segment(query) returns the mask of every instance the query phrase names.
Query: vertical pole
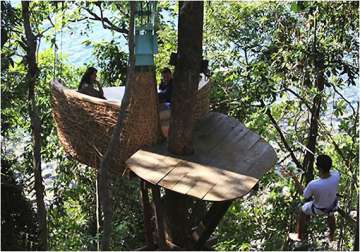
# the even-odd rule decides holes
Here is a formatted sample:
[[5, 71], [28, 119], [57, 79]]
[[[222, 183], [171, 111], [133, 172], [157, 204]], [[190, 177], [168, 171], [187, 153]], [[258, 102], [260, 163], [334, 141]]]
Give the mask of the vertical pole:
[[140, 184], [141, 192], [140, 190], [141, 195], [142, 207], [143, 205], [144, 219], [145, 239], [147, 247], [148, 250], [152, 250], [154, 247], [154, 243], [153, 238], [151, 221], [152, 213], [150, 204], [149, 199], [148, 191], [145, 180], [140, 179]]
[[163, 213], [160, 198], [160, 191], [158, 186], [152, 186], [152, 193], [155, 205], [155, 212], [156, 222], [158, 237], [158, 245], [160, 250], [162, 250], [166, 249], [165, 234], [164, 228], [164, 224]]
[[211, 235], [221, 220], [232, 203], [232, 199], [231, 201], [217, 202], [213, 203], [213, 204], [208, 212], [205, 217], [202, 224], [205, 228], [196, 244], [194, 249], [196, 250], [200, 250]]
[[100, 251], [100, 241], [99, 237], [100, 231], [100, 214], [99, 193], [99, 188], [98, 183], [99, 177], [97, 172], [96, 181], [96, 232], [97, 240], [96, 238], [97, 247], [97, 251]]

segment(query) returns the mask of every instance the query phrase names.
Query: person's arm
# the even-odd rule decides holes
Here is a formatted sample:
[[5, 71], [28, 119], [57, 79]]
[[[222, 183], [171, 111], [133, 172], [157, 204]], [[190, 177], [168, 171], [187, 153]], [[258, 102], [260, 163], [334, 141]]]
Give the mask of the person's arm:
[[300, 194], [303, 194], [304, 190], [303, 186], [301, 184], [298, 179], [295, 175], [291, 173], [291, 175], [290, 175], [293, 180], [295, 184], [296, 189], [297, 189]]
[[99, 81], [96, 80], [95, 83], [97, 84], [99, 91], [99, 98], [106, 99], [104, 95], [104, 92], [101, 85]]
[[295, 187], [300, 194], [303, 194], [304, 190], [304, 188], [303, 187], [294, 173], [288, 170], [285, 167], [281, 167], [281, 173], [284, 175], [292, 178], [294, 182], [295, 186]]

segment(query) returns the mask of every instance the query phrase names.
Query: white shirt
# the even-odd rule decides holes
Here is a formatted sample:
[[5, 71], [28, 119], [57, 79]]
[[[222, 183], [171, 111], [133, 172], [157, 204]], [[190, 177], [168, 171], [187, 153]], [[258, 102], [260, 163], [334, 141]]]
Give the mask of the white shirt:
[[309, 199], [312, 195], [314, 198], [314, 203], [315, 207], [320, 208], [326, 208], [330, 207], [335, 200], [336, 199], [337, 187], [339, 183], [340, 177], [340, 176], [339, 172], [331, 170], [330, 172], [330, 176], [327, 178], [321, 178], [315, 179], [309, 182], [309, 183], [304, 190], [304, 197]]

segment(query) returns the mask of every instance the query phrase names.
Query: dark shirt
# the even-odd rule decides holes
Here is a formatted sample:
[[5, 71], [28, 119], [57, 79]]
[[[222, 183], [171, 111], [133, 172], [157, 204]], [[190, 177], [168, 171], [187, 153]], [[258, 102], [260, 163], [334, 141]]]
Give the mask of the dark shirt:
[[102, 88], [101, 88], [98, 90], [96, 90], [93, 86], [93, 85], [86, 83], [85, 82], [79, 90], [78, 88], [78, 92], [91, 96], [103, 99], [107, 99], [104, 96], [104, 94]]
[[161, 82], [159, 87], [160, 91], [158, 95], [159, 95], [159, 103], [164, 103], [166, 102], [171, 103], [171, 99], [173, 86], [173, 81], [171, 78], [170, 80], [167, 84], [162, 82]]

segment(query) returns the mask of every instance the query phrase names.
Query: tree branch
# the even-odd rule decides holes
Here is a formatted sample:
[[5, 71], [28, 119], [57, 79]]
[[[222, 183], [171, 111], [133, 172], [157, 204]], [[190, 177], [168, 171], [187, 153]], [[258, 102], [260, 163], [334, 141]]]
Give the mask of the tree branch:
[[[280, 136], [281, 139], [287, 151], [289, 152], [292, 159], [296, 165], [299, 169], [304, 170], [301, 164], [297, 158], [296, 157], [293, 151], [289, 145], [281, 129], [274, 118], [269, 108], [266, 109], [266, 114], [267, 114], [270, 120]], [[263, 107], [265, 107], [265, 103], [261, 100], [261, 103]]]
[[339, 95], [350, 107], [352, 110], [354, 115], [356, 115], [356, 112], [350, 101], [349, 101], [343, 96], [344, 95], [340, 93], [336, 88], [334, 84], [330, 83], [333, 88], [335, 93]]
[[[108, 29], [121, 33], [126, 36], [128, 33], [128, 29], [124, 28], [120, 28], [113, 23], [106, 17], [101, 17], [91, 10], [85, 7], [80, 7], [84, 10], [92, 16], [93, 17], [89, 17], [89, 19], [102, 22], [103, 26], [104, 29]], [[99, 7], [101, 11], [102, 14], [102, 11], [100, 7]]]

